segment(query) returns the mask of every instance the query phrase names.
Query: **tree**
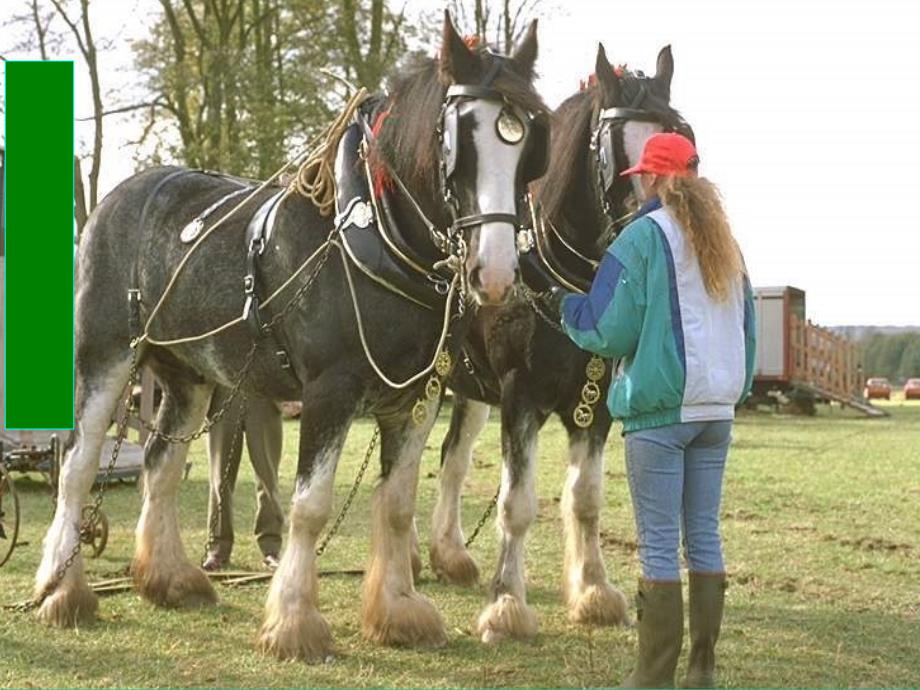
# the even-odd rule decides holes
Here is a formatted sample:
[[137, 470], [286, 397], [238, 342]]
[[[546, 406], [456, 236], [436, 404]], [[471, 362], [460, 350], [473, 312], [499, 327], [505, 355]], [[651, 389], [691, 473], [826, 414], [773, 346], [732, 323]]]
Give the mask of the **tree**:
[[136, 62], [147, 78], [153, 104], [148, 115], [148, 133], [156, 122], [164, 122], [178, 134], [178, 142], [167, 145], [169, 154], [188, 165], [265, 178], [284, 161], [288, 144], [306, 138], [330, 117], [322, 83], [328, 78], [318, 72], [333, 39], [332, 24], [326, 2], [315, 0], [160, 0], [163, 15], [154, 27], [151, 38], [135, 45]]
[[920, 377], [920, 334], [909, 334], [909, 340], [902, 352], [897, 373], [897, 379], [902, 380], [913, 378]]
[[[84, 59], [90, 79], [93, 105], [94, 132], [92, 152], [92, 165], [88, 176], [89, 184], [89, 194], [88, 205], [90, 212], [98, 203], [98, 184], [101, 166], [103, 139], [103, 118], [104, 112], [99, 74], [97, 46], [93, 35], [89, 13], [90, 0], [79, 0], [79, 17], [72, 19], [66, 6], [64, 0], [50, 0], [56, 12], [68, 27]], [[38, 10], [37, 0], [32, 0], [36, 28], [39, 34], [42, 53], [45, 60], [45, 39], [42, 33], [42, 22]], [[81, 200], [77, 200], [77, 208], [81, 207]]]
[[[450, 6], [459, 28], [464, 32], [479, 37], [482, 41], [493, 44], [506, 54], [510, 54], [514, 46], [528, 26], [531, 17], [543, 3], [543, 0], [472, 0], [472, 2], [461, 0], [451, 0]], [[466, 7], [472, 3], [472, 11]]]
[[[386, 0], [370, 0], [369, 6], [361, 0], [341, 0], [341, 11], [339, 17], [339, 24], [345, 47], [341, 61], [348, 78], [354, 77], [359, 85], [371, 91], [379, 89], [384, 76], [393, 65], [406, 44], [403, 30], [406, 16], [405, 5], [397, 15], [388, 10]], [[367, 40], [361, 41], [365, 35]]]

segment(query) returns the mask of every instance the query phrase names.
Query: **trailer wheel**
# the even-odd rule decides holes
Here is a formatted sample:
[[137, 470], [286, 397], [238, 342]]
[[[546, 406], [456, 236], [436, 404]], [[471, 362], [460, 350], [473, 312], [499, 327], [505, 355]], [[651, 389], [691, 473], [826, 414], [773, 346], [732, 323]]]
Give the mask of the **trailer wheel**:
[[20, 522], [20, 507], [13, 480], [3, 465], [0, 463], [0, 566], [4, 565], [10, 557], [16, 545]]

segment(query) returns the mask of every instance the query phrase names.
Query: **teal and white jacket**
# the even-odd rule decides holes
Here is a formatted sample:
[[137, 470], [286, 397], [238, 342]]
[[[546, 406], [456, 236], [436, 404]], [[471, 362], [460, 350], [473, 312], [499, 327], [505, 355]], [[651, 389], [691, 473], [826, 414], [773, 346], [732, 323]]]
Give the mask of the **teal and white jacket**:
[[606, 251], [588, 295], [565, 295], [562, 304], [562, 326], [577, 346], [606, 358], [623, 358], [609, 391], [607, 403], [612, 416], [623, 421], [623, 433], [683, 422], [734, 419], [734, 406], [748, 396], [752, 384], [755, 348], [755, 331], [752, 289], [746, 274], [726, 301], [717, 303], [707, 293], [696, 256], [675, 219], [658, 199], [651, 199]]

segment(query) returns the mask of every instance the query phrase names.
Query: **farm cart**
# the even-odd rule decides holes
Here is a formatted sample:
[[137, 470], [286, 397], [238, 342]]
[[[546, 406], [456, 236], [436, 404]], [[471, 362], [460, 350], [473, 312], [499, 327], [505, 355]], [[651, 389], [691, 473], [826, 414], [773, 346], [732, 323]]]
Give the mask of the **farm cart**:
[[772, 393], [780, 393], [793, 400], [808, 400], [813, 407], [813, 400], [835, 401], [875, 417], [888, 415], [885, 411], [875, 407], [862, 397], [862, 385], [857, 347], [847, 339], [815, 324], [805, 317], [805, 291], [789, 286], [756, 288], [754, 297], [757, 327], [757, 347], [754, 386], [755, 398], [763, 399]]

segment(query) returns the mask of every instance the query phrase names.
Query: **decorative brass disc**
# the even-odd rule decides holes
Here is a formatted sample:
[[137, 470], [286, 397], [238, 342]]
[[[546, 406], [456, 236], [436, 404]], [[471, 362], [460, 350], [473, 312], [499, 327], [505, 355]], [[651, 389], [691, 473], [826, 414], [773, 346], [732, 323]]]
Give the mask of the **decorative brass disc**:
[[442, 388], [440, 380], [437, 377], [431, 376], [426, 384], [425, 391], [425, 396], [427, 400], [434, 400], [440, 396]]
[[573, 413], [573, 419], [576, 425], [582, 428], [587, 428], [591, 426], [594, 418], [594, 413], [591, 407], [585, 403], [580, 403], [575, 409]]
[[593, 355], [587, 364], [585, 372], [589, 381], [595, 382], [602, 379], [606, 372], [606, 365], [602, 359], [596, 355]]
[[438, 355], [435, 364], [435, 370], [439, 377], [444, 378], [450, 373], [452, 366], [452, 360], [450, 354], [446, 350], [442, 350]]
[[524, 138], [525, 132], [525, 128], [523, 122], [512, 112], [504, 108], [496, 122], [496, 129], [499, 136], [504, 142], [511, 144], [517, 144]]
[[585, 404], [592, 405], [596, 404], [600, 398], [601, 394], [600, 390], [597, 384], [592, 381], [588, 381], [584, 386], [581, 393], [582, 400]]
[[415, 404], [412, 409], [411, 415], [413, 421], [416, 426], [420, 426], [426, 421], [428, 413], [427, 407], [427, 401], [420, 399]]

